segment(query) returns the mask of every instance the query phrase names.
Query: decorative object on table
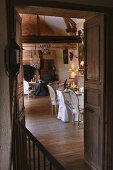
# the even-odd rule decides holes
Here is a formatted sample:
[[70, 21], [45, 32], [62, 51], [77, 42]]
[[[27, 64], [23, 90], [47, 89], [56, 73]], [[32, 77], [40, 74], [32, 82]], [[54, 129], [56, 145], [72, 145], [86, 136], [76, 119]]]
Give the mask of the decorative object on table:
[[74, 79], [76, 75], [75, 70], [75, 68], [73, 67], [71, 67], [68, 72], [69, 72], [69, 78]]
[[81, 93], [84, 93], [84, 87], [80, 87], [79, 90]]
[[77, 82], [73, 81], [70, 85], [70, 89], [74, 90], [75, 91], [79, 90], [78, 89], [78, 87]]
[[64, 64], [68, 64], [68, 49], [65, 48], [63, 51], [63, 62]]

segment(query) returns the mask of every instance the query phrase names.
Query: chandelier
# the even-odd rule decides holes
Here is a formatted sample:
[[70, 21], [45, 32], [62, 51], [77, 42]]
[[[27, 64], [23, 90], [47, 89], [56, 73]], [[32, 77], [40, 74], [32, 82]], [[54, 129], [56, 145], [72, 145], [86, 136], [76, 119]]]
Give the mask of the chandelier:
[[[42, 43], [42, 45], [41, 43], [39, 47], [43, 55], [44, 54], [45, 55], [50, 53], [50, 50], [49, 50], [51, 46], [50, 43]], [[44, 15], [44, 28], [46, 31], [46, 17]]]
[[31, 52], [30, 65], [35, 68], [40, 69], [40, 60], [39, 53], [38, 55], [36, 49], [34, 55], [32, 50]]
[[45, 55], [50, 53], [49, 48], [50, 50], [51, 45], [49, 44], [40, 44], [40, 49], [43, 55], [44, 53]]

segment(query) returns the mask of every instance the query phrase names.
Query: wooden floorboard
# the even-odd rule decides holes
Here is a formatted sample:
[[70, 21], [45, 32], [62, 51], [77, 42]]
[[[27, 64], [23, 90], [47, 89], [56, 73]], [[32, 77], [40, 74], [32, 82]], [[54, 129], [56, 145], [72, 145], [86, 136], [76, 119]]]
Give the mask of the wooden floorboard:
[[43, 97], [33, 97], [33, 96], [28, 99], [27, 95], [24, 100], [25, 106], [26, 126], [32, 133], [47, 149], [65, 168], [67, 170], [89, 170], [84, 161], [84, 140], [83, 142], [84, 137], [84, 133], [83, 124], [79, 125], [81, 126], [79, 128], [76, 124], [74, 125], [73, 126], [72, 122], [67, 123], [63, 123], [60, 119], [59, 121], [56, 116], [52, 116], [51, 109], [50, 99], [49, 96]]

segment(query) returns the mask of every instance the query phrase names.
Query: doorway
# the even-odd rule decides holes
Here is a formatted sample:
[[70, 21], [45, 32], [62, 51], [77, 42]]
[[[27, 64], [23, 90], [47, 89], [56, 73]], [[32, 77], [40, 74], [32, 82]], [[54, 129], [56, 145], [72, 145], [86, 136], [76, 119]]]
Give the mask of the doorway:
[[[88, 111], [92, 111], [91, 108]], [[101, 169], [101, 167], [97, 167]], [[90, 92], [91, 95], [91, 92]], [[92, 155], [89, 155], [92, 156]], [[93, 154], [91, 153], [91, 154]], [[103, 95], [102, 96], [103, 96]]]
[[[85, 164], [83, 160], [83, 123], [80, 123], [79, 129], [76, 121], [74, 126], [71, 120], [69, 123], [65, 123], [60, 120], [58, 120], [56, 116], [52, 117], [50, 102], [46, 101], [47, 97], [42, 98], [36, 97], [38, 98], [32, 98], [31, 96], [29, 107], [28, 104], [28, 99], [26, 103], [28, 113], [26, 114], [27, 126], [38, 139], [39, 140], [40, 139], [43, 144], [50, 150], [53, 155], [59, 155], [56, 157], [60, 162], [62, 157], [62, 163], [66, 168], [71, 169], [75, 167], [81, 167], [85, 168]], [[59, 49], [58, 47], [54, 50], [60, 51], [62, 51], [58, 53], [59, 58], [58, 58], [60, 70], [59, 72], [62, 71], [66, 75], [65, 79], [66, 78], [70, 79], [69, 81], [67, 80], [67, 85], [70, 81], [74, 83], [74, 77], [71, 77], [71, 75], [68, 77], [68, 69], [70, 69], [69, 65], [70, 63], [70, 67], [74, 62], [78, 62], [76, 64], [77, 69], [79, 69], [79, 63], [78, 58], [75, 53], [76, 52], [78, 51], [76, 45], [74, 43], [69, 46], [67, 46], [72, 54], [73, 52], [73, 59], [72, 56], [69, 56], [69, 60], [67, 65], [64, 65], [63, 61], [62, 60], [62, 52], [64, 48], [62, 44], [60, 42], [59, 44]], [[84, 79], [83, 73], [79, 73], [81, 74], [77, 76], [77, 78], [79, 82], [79, 87], [83, 87], [84, 86], [83, 77]], [[31, 126], [33, 123], [33, 119], [38, 121], [37, 122], [37, 123], [33, 125], [37, 130], [35, 132]], [[51, 51], [56, 47], [49, 49], [51, 53], [55, 55], [55, 52]], [[32, 123], [30, 124], [30, 122], [29, 118], [32, 117]], [[59, 147], [62, 148], [63, 156], [59, 148]], [[38, 113], [37, 118], [35, 117], [37, 113], [36, 114], [36, 109]], [[65, 71], [67, 66], [68, 67], [67, 72]], [[45, 58], [49, 57], [45, 54]], [[42, 129], [39, 133], [38, 129]], [[71, 148], [72, 144], [75, 147]], [[47, 138], [48, 136], [48, 142], [46, 142]], [[82, 53], [80, 57], [83, 57]], [[80, 68], [82, 72], [83, 72], [82, 68]], [[42, 100], [42, 103], [38, 102]], [[33, 114], [32, 110], [35, 110]], [[41, 118], [41, 114], [43, 118], [42, 120]], [[49, 111], [49, 117], [48, 114], [48, 109]], [[30, 109], [31, 113], [28, 111]], [[71, 158], [68, 160], [69, 156]], [[58, 67], [55, 68], [58, 70]], [[81, 48], [82, 50], [82, 46], [81, 44]], [[82, 52], [80, 49], [80, 53]], [[61, 70], [63, 67], [63, 71]], [[61, 77], [62, 79], [62, 75], [60, 75]], [[51, 144], [51, 140], [53, 141]], [[49, 146], [48, 148], [48, 144], [49, 142]], [[55, 150], [52, 148], [56, 148]], [[73, 85], [73, 83], [70, 84]], [[41, 134], [42, 138], [40, 136]], [[46, 110], [44, 109], [47, 108]], [[80, 145], [77, 144], [79, 143]], [[33, 108], [34, 105], [34, 109]]]

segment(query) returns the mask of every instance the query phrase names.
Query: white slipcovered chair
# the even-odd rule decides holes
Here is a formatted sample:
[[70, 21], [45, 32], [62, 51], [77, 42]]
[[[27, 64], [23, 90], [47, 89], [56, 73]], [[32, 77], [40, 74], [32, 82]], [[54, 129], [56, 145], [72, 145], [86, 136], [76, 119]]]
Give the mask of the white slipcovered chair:
[[59, 105], [58, 110], [58, 114], [57, 118], [63, 121], [64, 122], [68, 122], [71, 120], [69, 119], [73, 120], [70, 118], [71, 113], [70, 115], [69, 113], [66, 106], [64, 98], [63, 91], [59, 90], [55, 91], [57, 92], [58, 102]]
[[32, 88], [30, 91], [30, 87], [28, 82], [24, 80], [23, 82], [24, 90], [24, 94], [28, 95], [28, 99], [29, 97], [29, 95], [34, 93], [34, 90]]
[[48, 84], [49, 85], [47, 85], [50, 96], [51, 103], [52, 109], [52, 115], [54, 114], [54, 110], [56, 115], [57, 115], [58, 105], [57, 96], [56, 92], [52, 86]]
[[[72, 115], [72, 122], [74, 123], [76, 120], [78, 122], [78, 126], [79, 126], [79, 122], [82, 120], [84, 112], [84, 106], [82, 105], [83, 106], [80, 105], [78, 96], [73, 90], [67, 89], [63, 91], [64, 99], [65, 99], [65, 103], [68, 109], [71, 111]], [[84, 100], [84, 98], [81, 99]]]

